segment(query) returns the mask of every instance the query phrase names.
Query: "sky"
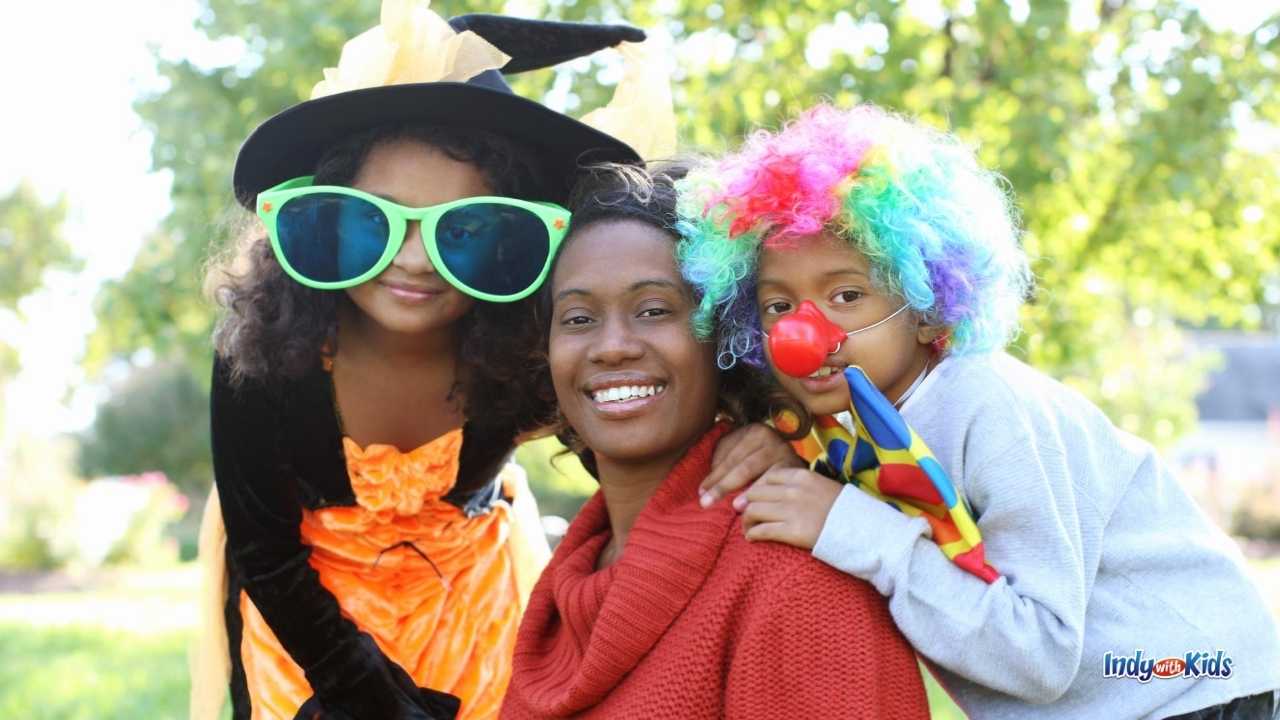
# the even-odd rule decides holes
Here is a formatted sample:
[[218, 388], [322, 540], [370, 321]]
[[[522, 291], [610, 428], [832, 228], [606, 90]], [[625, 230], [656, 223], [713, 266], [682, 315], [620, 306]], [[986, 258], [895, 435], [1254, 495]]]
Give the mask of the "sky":
[[[51, 274], [46, 288], [23, 301], [20, 316], [0, 310], [0, 341], [20, 348], [23, 370], [4, 390], [8, 419], [1, 427], [45, 437], [86, 427], [104, 391], [101, 385], [87, 382], [78, 366], [87, 334], [94, 328], [93, 299], [102, 281], [124, 274], [146, 236], [168, 212], [169, 176], [150, 171], [150, 137], [131, 107], [138, 94], [162, 88], [155, 70], [155, 52], [167, 57], [187, 57], [198, 64], [217, 65], [234, 60], [235, 45], [213, 45], [193, 29], [197, 0], [146, 0], [39, 2], [0, 2], [0, 78], [9, 100], [0, 119], [0, 194], [6, 194], [24, 177], [49, 201], [64, 193], [72, 209], [65, 233], [75, 252], [85, 260], [84, 271], [75, 275]], [[1280, 0], [1222, 2], [1205, 0], [1202, 11], [1212, 23], [1247, 31], [1280, 8]], [[923, 18], [941, 12], [939, 0], [908, 0], [909, 7]], [[1014, 15], [1027, 0], [1008, 0]]]
[[9, 421], [3, 425], [42, 436], [77, 429], [89, 423], [101, 389], [91, 386], [67, 399], [68, 388], [86, 387], [77, 363], [94, 322], [91, 303], [103, 280], [120, 276], [128, 269], [144, 237], [168, 213], [169, 176], [150, 172], [150, 137], [131, 108], [134, 97], [160, 88], [152, 47], [169, 55], [190, 54], [215, 62], [216, 51], [193, 27], [195, 0], [124, 0], [112, 3], [78, 0], [71, 2], [0, 2], [0, 78], [10, 100], [0, 120], [0, 194], [7, 194], [21, 178], [33, 184], [46, 202], [64, 193], [71, 208], [65, 235], [85, 264], [83, 274], [49, 274], [47, 288], [21, 302], [21, 318], [0, 310], [0, 340], [20, 349], [23, 371], [5, 390]]

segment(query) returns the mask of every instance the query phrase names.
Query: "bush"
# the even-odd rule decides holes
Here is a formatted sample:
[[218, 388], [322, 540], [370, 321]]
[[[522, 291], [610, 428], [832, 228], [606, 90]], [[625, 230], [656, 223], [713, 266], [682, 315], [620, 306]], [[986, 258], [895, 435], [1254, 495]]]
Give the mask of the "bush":
[[97, 479], [87, 484], [77, 498], [75, 512], [75, 531], [77, 559], [91, 566], [106, 564], [130, 564], [153, 565], [174, 562], [178, 559], [177, 540], [164, 536], [169, 525], [181, 518], [188, 508], [188, 501], [167, 479], [163, 473], [152, 472], [133, 476]]
[[75, 499], [84, 483], [71, 471], [74, 446], [63, 438], [36, 438], [24, 433], [22, 427], [13, 426], [2, 429], [14, 438], [6, 457], [0, 457], [0, 567], [25, 570], [47, 570], [61, 566], [74, 555], [74, 544], [71, 540], [72, 518]]
[[537, 501], [540, 514], [544, 516], [557, 516], [568, 520], [574, 517], [582, 505], [598, 488], [598, 484], [582, 467], [578, 459], [552, 436], [523, 444], [516, 450], [515, 459], [526, 471], [531, 489]]
[[172, 364], [158, 364], [135, 369], [123, 383], [113, 387], [109, 399], [99, 406], [92, 426], [79, 437], [78, 467], [82, 477], [130, 475], [159, 470], [181, 490], [194, 495], [207, 491], [212, 478], [208, 400], [207, 393], [188, 368]]
[[1231, 517], [1231, 531], [1233, 535], [1256, 540], [1262, 540], [1280, 543], [1280, 477], [1248, 484], [1240, 493], [1241, 501], [1236, 507]]
[[7, 514], [11, 516], [0, 539], [0, 567], [18, 570], [51, 570], [62, 566], [73, 554], [73, 549], [67, 541], [67, 531], [69, 524], [67, 508], [47, 499], [16, 503]]

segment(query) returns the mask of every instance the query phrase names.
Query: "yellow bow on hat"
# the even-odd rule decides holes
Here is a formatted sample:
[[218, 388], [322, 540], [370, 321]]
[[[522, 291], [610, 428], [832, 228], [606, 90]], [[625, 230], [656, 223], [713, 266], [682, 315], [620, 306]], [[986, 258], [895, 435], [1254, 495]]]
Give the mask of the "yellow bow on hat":
[[455, 32], [441, 16], [430, 10], [430, 0], [382, 0], [381, 23], [350, 40], [343, 47], [338, 66], [324, 69], [324, 79], [313, 88], [311, 99], [351, 90], [396, 84], [451, 81], [462, 82], [486, 70], [501, 68], [510, 60], [509, 56], [472, 31]]
[[[379, 24], [346, 42], [337, 66], [323, 70], [324, 79], [313, 88], [311, 100], [356, 89], [408, 83], [441, 82], [463, 82], [489, 69], [500, 70], [512, 58], [472, 31], [456, 32], [445, 19], [430, 9], [430, 0], [383, 0]], [[585, 115], [581, 121], [631, 146], [644, 159], [668, 158], [676, 151], [676, 126], [671, 93], [662, 50], [654, 39], [640, 43], [622, 43], [618, 48], [624, 59], [624, 73], [609, 104]]]

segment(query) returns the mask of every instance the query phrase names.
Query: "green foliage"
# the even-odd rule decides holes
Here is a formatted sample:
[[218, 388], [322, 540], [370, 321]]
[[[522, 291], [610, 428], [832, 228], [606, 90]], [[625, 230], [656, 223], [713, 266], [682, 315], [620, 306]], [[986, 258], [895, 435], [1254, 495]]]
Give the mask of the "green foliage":
[[588, 474], [576, 457], [552, 436], [523, 444], [516, 450], [515, 459], [527, 472], [530, 487], [537, 501], [540, 514], [544, 516], [553, 515], [568, 519], [574, 517], [581, 506], [598, 488], [597, 481]]
[[[180, 553], [179, 540], [166, 534], [188, 508], [187, 500], [168, 482], [153, 483], [147, 490], [144, 503], [140, 507], [119, 501], [132, 499], [122, 493], [102, 492], [104, 485], [100, 482], [78, 487], [74, 493], [20, 501], [13, 506], [10, 521], [0, 528], [0, 568], [7, 570], [32, 571], [119, 565], [138, 567], [160, 567], [175, 565]], [[105, 481], [113, 485], [124, 485], [126, 481]], [[95, 512], [94, 517], [85, 517], [85, 511]]]
[[[549, 18], [631, 21], [642, 26], [664, 25], [677, 40], [676, 105], [685, 146], [717, 152], [755, 126], [773, 126], [823, 97], [841, 104], [870, 100], [951, 130], [978, 146], [982, 160], [1006, 176], [1019, 200], [1040, 289], [1026, 310], [1016, 353], [1080, 389], [1126, 427], [1162, 444], [1180, 435], [1195, 418], [1191, 399], [1203, 372], [1177, 352], [1177, 327], [1191, 323], [1256, 328], [1263, 318], [1265, 286], [1280, 284], [1280, 199], [1275, 152], [1241, 142], [1249, 123], [1280, 124], [1277, 60], [1280, 16], [1245, 35], [1211, 29], [1187, 2], [1097, 3], [1095, 18], [1079, 21], [1086, 4], [1057, 0], [1029, 2], [1020, 14], [1001, 0], [942, 4], [938, 18], [923, 19], [895, 0], [651, 0], [586, 2], [525, 0], [521, 12]], [[200, 268], [231, 199], [230, 170], [237, 146], [258, 121], [306, 96], [323, 67], [335, 64], [342, 41], [376, 22], [374, 0], [207, 0], [198, 26], [213, 40], [241, 38], [246, 57], [233, 67], [202, 68], [183, 61], [160, 63], [170, 88], [137, 106], [155, 134], [154, 167], [174, 172], [174, 211], [129, 275], [102, 292], [96, 359], [145, 347], [205, 372], [213, 310], [199, 298]], [[566, 82], [568, 110], [579, 115], [607, 100], [609, 89], [600, 82], [605, 61], [598, 59], [516, 79], [518, 90], [535, 98]], [[433, 4], [441, 14], [501, 9], [496, 2]]]
[[[55, 269], [73, 271], [81, 266], [62, 234], [62, 226], [66, 218], [67, 206], [63, 197], [50, 204], [43, 203], [30, 185], [22, 181], [12, 192], [0, 198], [0, 267], [0, 310], [16, 308], [18, 301], [42, 286], [46, 270]], [[16, 374], [20, 367], [17, 350], [0, 341], [0, 381]], [[3, 393], [0, 387], [0, 419], [4, 412]]]
[[107, 550], [103, 560], [104, 564], [138, 567], [154, 567], [174, 565], [178, 559], [179, 549], [177, 539], [166, 536], [167, 530], [185, 514], [190, 504], [161, 473], [151, 473], [145, 475], [99, 482], [114, 485], [131, 485], [134, 492], [145, 492], [145, 504], [130, 515], [123, 532]]
[[42, 286], [45, 270], [55, 268], [75, 271], [80, 265], [61, 233], [67, 210], [65, 199], [59, 199], [51, 204], [44, 204], [30, 185], [21, 182], [11, 193], [0, 198], [0, 255], [4, 260], [0, 265], [0, 307], [14, 307], [19, 300]]
[[931, 720], [964, 720], [968, 717], [955, 703], [947, 692], [937, 681], [921, 661], [919, 665], [929, 705]]
[[1269, 476], [1242, 487], [1241, 496], [1244, 500], [1235, 507], [1230, 520], [1230, 530], [1233, 535], [1280, 544], [1280, 468], [1273, 464], [1269, 468]]
[[69, 544], [65, 542], [66, 508], [58, 505], [52, 500], [21, 501], [12, 509], [11, 516], [0, 534], [0, 568], [12, 570], [49, 570], [61, 567], [70, 558], [71, 552]]
[[38, 570], [58, 567], [75, 556], [74, 521], [75, 499], [83, 484], [72, 472], [74, 447], [67, 439], [33, 437], [19, 431], [11, 436], [15, 442], [4, 449], [8, 454], [4, 470], [0, 475], [0, 568]]
[[186, 368], [171, 364], [159, 364], [136, 370], [99, 408], [93, 424], [79, 439], [78, 467], [82, 476], [129, 475], [160, 470], [181, 490], [191, 496], [203, 497], [212, 481], [208, 402], [205, 391]]

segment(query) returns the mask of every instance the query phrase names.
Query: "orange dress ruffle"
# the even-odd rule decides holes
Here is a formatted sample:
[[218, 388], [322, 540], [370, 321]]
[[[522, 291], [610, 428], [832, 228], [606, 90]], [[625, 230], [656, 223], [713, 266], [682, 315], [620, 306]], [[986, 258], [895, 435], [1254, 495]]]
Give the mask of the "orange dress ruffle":
[[[301, 540], [312, 547], [310, 562], [325, 587], [335, 596], [345, 616], [373, 638], [385, 654], [408, 672], [420, 686], [451, 693], [462, 699], [460, 719], [496, 718], [509, 680], [516, 631], [528, 591], [527, 578], [541, 569], [512, 535], [511, 506], [498, 501], [489, 513], [470, 518], [442, 498], [455, 484], [463, 432], [457, 429], [405, 454], [386, 444], [363, 448], [344, 437], [344, 450], [357, 505], [303, 512]], [[241, 651], [254, 718], [291, 718], [313, 693], [302, 672], [279, 643], [246, 594], [239, 600], [243, 623]], [[519, 477], [503, 477], [510, 496], [527, 491]]]

